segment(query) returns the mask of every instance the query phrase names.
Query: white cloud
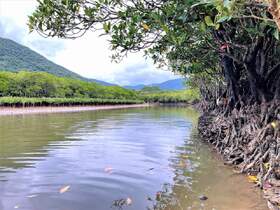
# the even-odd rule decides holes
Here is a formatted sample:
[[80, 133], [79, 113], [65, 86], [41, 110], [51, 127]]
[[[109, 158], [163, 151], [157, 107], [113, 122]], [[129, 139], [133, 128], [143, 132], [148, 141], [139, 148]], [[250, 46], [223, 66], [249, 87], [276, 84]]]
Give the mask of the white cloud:
[[155, 68], [151, 61], [144, 59], [141, 53], [131, 54], [120, 63], [118, 64], [112, 63], [110, 58], [111, 52], [109, 48], [109, 44], [105, 37], [100, 37], [96, 34], [92, 32], [88, 32], [84, 37], [74, 40], [65, 40], [50, 38], [47, 39], [43, 38], [36, 33], [29, 34], [27, 25], [28, 17], [36, 7], [37, 3], [36, 0], [0, 0], [0, 35], [12, 39], [25, 45], [42, 54], [51, 60], [83, 76], [106, 81], [122, 85], [135, 84], [146, 84], [165, 81], [169, 79], [178, 78], [173, 73], [160, 70]]

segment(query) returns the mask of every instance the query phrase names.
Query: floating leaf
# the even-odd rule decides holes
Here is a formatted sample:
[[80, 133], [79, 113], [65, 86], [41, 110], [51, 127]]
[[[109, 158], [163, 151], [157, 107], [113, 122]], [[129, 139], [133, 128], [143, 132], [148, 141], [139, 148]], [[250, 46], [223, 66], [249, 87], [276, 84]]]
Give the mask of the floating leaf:
[[107, 167], [104, 169], [104, 173], [105, 172], [109, 174], [112, 174], [113, 172], [113, 168], [111, 167]]
[[31, 198], [33, 198], [39, 196], [37, 195], [29, 195], [26, 197]]
[[248, 178], [250, 182], [254, 182], [254, 183], [258, 182], [258, 180], [257, 176], [249, 175]]
[[61, 194], [66, 192], [69, 191], [70, 187], [69, 185], [62, 187], [59, 191]]
[[126, 205], [132, 205], [132, 200], [129, 196], [126, 200]]
[[183, 154], [182, 153], [181, 158], [186, 159], [190, 158], [189, 157], [188, 155]]

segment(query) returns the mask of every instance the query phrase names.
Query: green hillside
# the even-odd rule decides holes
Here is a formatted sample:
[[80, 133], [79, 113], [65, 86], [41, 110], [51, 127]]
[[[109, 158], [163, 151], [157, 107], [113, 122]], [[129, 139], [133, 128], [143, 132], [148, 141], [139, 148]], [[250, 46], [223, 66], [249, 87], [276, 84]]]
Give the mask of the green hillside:
[[0, 74], [0, 97], [28, 97], [43, 98], [41, 97], [50, 98], [88, 98], [111, 99], [137, 99], [137, 95], [135, 91], [130, 90], [117, 86], [104, 86], [96, 83], [84, 81], [67, 77], [60, 77], [44, 72], [27, 72], [29, 71], [12, 72], [2, 71]]
[[58, 65], [39, 54], [29, 48], [19, 44], [11, 40], [3, 38], [0, 38], [0, 70], [16, 72], [21, 70], [25, 70], [39, 72], [46, 72], [57, 76], [64, 77], [69, 77], [77, 79], [80, 79], [85, 81], [96, 82], [103, 85], [109, 85], [107, 86], [114, 85], [109, 83], [98, 80], [85, 78], [59, 65]]

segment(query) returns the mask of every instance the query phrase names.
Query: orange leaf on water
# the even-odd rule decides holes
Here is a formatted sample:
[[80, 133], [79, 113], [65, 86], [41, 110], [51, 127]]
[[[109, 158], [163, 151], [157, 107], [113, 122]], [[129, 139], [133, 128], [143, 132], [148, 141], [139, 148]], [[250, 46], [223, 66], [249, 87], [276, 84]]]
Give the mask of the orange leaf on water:
[[69, 191], [70, 187], [69, 185], [62, 187], [59, 191], [61, 194], [66, 192]]
[[257, 176], [249, 175], [248, 178], [250, 182], [254, 182], [254, 183], [258, 182], [258, 180]]

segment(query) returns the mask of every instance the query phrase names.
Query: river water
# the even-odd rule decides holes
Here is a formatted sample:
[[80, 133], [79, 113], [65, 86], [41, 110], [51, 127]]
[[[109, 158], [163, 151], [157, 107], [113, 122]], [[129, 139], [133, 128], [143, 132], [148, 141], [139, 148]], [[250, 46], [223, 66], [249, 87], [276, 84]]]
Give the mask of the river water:
[[[214, 210], [267, 210], [266, 206], [259, 190], [253, 187], [244, 176], [234, 174], [231, 168], [225, 166], [197, 136], [196, 125], [198, 114], [190, 108], [173, 108], [156, 107], [149, 108], [97, 111], [75, 113], [8, 116], [1, 116], [0, 121], [0, 210], [20, 209], [25, 210], [99, 210], [122, 209], [140, 210], [151, 209], [174, 210], [197, 210], [201, 209]], [[200, 200], [201, 196], [207, 196], [207, 200]]]

